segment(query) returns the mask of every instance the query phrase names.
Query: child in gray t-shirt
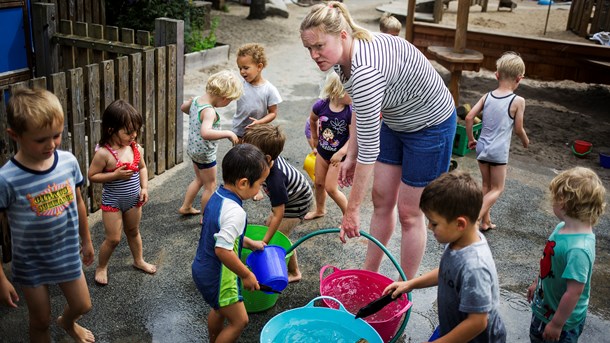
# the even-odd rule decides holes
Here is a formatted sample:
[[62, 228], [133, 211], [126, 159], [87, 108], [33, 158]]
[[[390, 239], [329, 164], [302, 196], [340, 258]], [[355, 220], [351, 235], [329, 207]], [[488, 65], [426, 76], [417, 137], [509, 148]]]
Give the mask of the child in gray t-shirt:
[[438, 286], [439, 335], [461, 342], [506, 342], [506, 330], [498, 312], [499, 304], [499, 286], [495, 264], [485, 237], [478, 230], [477, 218], [483, 201], [482, 190], [469, 174], [459, 171], [453, 171], [442, 175], [424, 188], [420, 201], [420, 208], [428, 219], [428, 227], [433, 233], [438, 242], [446, 245], [438, 268], [411, 280], [393, 283], [384, 290], [384, 294], [392, 292], [394, 297], [416, 289]]

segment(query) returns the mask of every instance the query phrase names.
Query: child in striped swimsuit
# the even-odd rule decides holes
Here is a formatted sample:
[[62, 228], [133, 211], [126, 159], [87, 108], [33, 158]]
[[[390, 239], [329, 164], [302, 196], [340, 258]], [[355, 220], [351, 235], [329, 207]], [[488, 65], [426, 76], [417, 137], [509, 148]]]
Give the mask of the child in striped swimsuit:
[[126, 237], [134, 259], [134, 267], [150, 274], [155, 274], [157, 267], [143, 260], [142, 243], [139, 227], [142, 211], [141, 206], [145, 204], [148, 200], [147, 184], [148, 174], [145, 162], [142, 157], [142, 149], [135, 141], [142, 124], [142, 117], [133, 106], [122, 100], [116, 100], [108, 106], [104, 112], [102, 120], [102, 136], [99, 142], [99, 147], [94, 156], [89, 169], [88, 176], [91, 182], [103, 183], [102, 202], [102, 218], [105, 230], [105, 239], [100, 249], [98, 265], [95, 272], [95, 281], [101, 285], [106, 285], [108, 281], [107, 270], [110, 257], [121, 239], [121, 227], [125, 231]]

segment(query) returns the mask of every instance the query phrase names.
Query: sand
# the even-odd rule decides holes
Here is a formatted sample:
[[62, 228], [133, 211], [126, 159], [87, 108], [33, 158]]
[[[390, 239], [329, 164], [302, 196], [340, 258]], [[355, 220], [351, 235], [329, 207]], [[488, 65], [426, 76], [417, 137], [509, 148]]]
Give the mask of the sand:
[[[525, 121], [524, 125], [530, 140], [530, 146], [525, 150], [515, 136], [512, 141], [511, 159], [535, 166], [561, 170], [578, 165], [593, 168], [600, 176], [610, 189], [610, 169], [604, 169], [599, 164], [599, 152], [610, 154], [610, 87], [606, 85], [579, 83], [570, 81], [546, 82], [531, 80], [526, 77], [515, 92], [526, 99]], [[479, 5], [471, 6], [468, 28], [582, 42], [591, 42], [566, 30], [570, 4], [560, 2], [552, 6], [545, 36], [543, 34], [548, 8], [529, 0], [516, 0], [517, 7], [512, 13], [505, 10], [497, 11], [497, 1], [490, 0], [487, 13], [481, 13]], [[280, 49], [289, 42], [299, 41], [298, 28], [303, 17], [308, 11], [308, 7], [291, 3], [287, 4], [290, 14], [289, 18], [269, 17], [264, 20], [246, 20], [250, 8], [234, 2], [227, 2], [228, 12], [215, 11], [211, 14], [220, 18], [217, 34], [218, 41], [231, 46], [231, 57], [227, 67], [236, 68], [233, 63], [236, 49], [244, 43], [257, 42], [265, 45], [267, 49]], [[464, 72], [461, 87], [461, 102], [473, 104], [486, 92], [493, 90], [498, 85], [491, 70], [482, 70], [478, 72]], [[356, 22], [376, 32], [381, 13], [374, 9], [384, 1], [345, 0]], [[593, 144], [592, 152], [582, 158], [576, 157], [570, 148], [575, 140], [586, 140]], [[455, 25], [457, 1], [451, 1], [448, 9], [444, 11], [442, 25]], [[448, 82], [448, 72], [438, 64], [432, 63]], [[287, 54], [307, 54], [306, 49], [298, 51], [286, 51]], [[185, 82], [202, 82], [186, 78]]]

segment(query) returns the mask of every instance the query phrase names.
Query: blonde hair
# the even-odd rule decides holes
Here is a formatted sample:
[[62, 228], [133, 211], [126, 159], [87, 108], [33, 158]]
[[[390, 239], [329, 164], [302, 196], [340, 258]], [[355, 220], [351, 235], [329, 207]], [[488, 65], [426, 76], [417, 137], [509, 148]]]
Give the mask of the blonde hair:
[[372, 34], [367, 30], [354, 22], [347, 8], [343, 3], [336, 1], [331, 1], [325, 4], [319, 4], [312, 6], [310, 11], [303, 20], [300, 27], [300, 32], [302, 33], [307, 30], [315, 28], [326, 34], [339, 35], [341, 31], [345, 31], [354, 38], [367, 41], [372, 41]]
[[346, 92], [344, 87], [340, 80], [339, 76], [333, 71], [332, 71], [327, 74], [325, 84], [321, 92], [319, 97], [322, 99], [326, 99], [335, 100], [339, 99], [345, 96]]
[[63, 126], [64, 120], [64, 114], [63, 109], [59, 100], [54, 94], [44, 89], [36, 88], [37, 89], [20, 88], [13, 91], [7, 106], [7, 119], [8, 125], [15, 133], [19, 135], [29, 130], [33, 130], [52, 127], [59, 124]]
[[595, 172], [589, 168], [581, 167], [575, 167], [564, 171], [555, 177], [551, 182], [549, 188], [551, 192], [553, 203], [560, 205], [567, 216], [588, 223], [593, 226], [598, 222], [599, 218], [603, 213], [606, 205], [605, 200], [605, 189], [601, 181]]
[[242, 46], [238, 49], [237, 53], [237, 57], [241, 57], [250, 56], [255, 64], [262, 64], [264, 69], [267, 65], [267, 60], [264, 48], [262, 45], [255, 43], [250, 43]]
[[496, 62], [496, 69], [500, 79], [515, 79], [524, 76], [525, 70], [525, 65], [522, 59], [519, 54], [515, 52], [510, 51], [504, 53]]
[[232, 72], [228, 70], [223, 70], [212, 75], [208, 78], [206, 86], [206, 92], [212, 95], [232, 100], [238, 99], [243, 93], [243, 88], [242, 81]]
[[379, 24], [380, 31], [383, 33], [391, 33], [398, 32], [402, 29], [402, 25], [398, 19], [389, 13], [386, 12], [381, 16]]

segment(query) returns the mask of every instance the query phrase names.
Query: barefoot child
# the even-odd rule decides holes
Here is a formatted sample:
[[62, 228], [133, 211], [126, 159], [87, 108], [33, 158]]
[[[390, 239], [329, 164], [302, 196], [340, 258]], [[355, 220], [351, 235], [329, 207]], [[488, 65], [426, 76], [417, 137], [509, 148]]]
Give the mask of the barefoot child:
[[599, 177], [590, 168], [576, 167], [558, 174], [550, 183], [550, 188], [554, 213], [561, 221], [554, 229], [547, 241], [541, 258], [539, 275], [528, 289], [527, 297], [531, 304], [533, 314], [530, 329], [530, 342], [547, 342], [551, 341], [568, 342], [577, 342], [585, 323], [591, 288], [591, 280], [596, 248], [596, 239], [593, 230], [605, 208], [605, 189]]
[[499, 286], [496, 268], [489, 246], [484, 236], [477, 230], [477, 220], [483, 197], [480, 186], [466, 172], [455, 171], [448, 173], [444, 173], [425, 187], [422, 193], [419, 206], [428, 219], [428, 227], [438, 242], [446, 245], [438, 268], [411, 280], [393, 283], [384, 290], [384, 294], [392, 292], [394, 298], [411, 290], [437, 286], [437, 293], [439, 324], [439, 333], [443, 342], [464, 342], [487, 343], [506, 342], [506, 332], [504, 324], [499, 315]]
[[399, 35], [402, 28], [401, 22], [395, 17], [391, 14], [386, 12], [381, 16], [379, 24], [379, 28], [381, 32], [395, 36]]
[[[265, 154], [270, 156], [273, 162], [269, 175], [263, 184], [263, 190], [269, 197], [272, 208], [271, 212], [265, 224], [268, 228], [263, 240], [265, 244], [269, 242], [278, 229], [288, 237], [291, 230], [299, 224], [308, 212], [312, 201], [313, 195], [311, 188], [304, 175], [280, 156], [287, 138], [279, 127], [269, 124], [259, 124], [247, 130], [242, 142], [252, 144], [260, 148]], [[288, 263], [288, 276], [289, 282], [298, 282], [301, 278], [296, 256], [294, 252]]]
[[[249, 144], [240, 144], [228, 151], [222, 162], [222, 171], [224, 184], [217, 189], [205, 206], [202, 229], [196, 254], [192, 266], [192, 275], [196, 286], [212, 309], [208, 316], [209, 342], [236, 342], [248, 322], [248, 317], [240, 291], [240, 279], [245, 289], [252, 291], [260, 289], [256, 277], [240, 260], [242, 245], [253, 250], [263, 249], [265, 244], [260, 241], [253, 241], [244, 236], [248, 217], [242, 207], [242, 201], [251, 198], [259, 192], [261, 185], [269, 173], [270, 160], [257, 148]], [[228, 325], [223, 325], [226, 318]]]
[[[18, 89], [12, 93], [7, 110], [8, 134], [18, 145], [17, 153], [0, 170], [0, 211], [6, 211], [12, 235], [12, 282], [21, 285], [29, 313], [29, 338], [31, 342], [51, 342], [50, 325], [51, 311], [49, 285], [58, 284], [67, 302], [62, 315], [57, 319], [57, 323], [77, 342], [94, 342], [93, 334], [75, 322], [90, 310], [92, 305], [79, 254], [82, 248], [83, 264], [90, 265], [94, 260], [94, 251], [88, 227], [86, 209], [80, 189], [84, 182], [77, 160], [71, 153], [56, 149], [60, 145], [64, 126], [64, 116], [60, 102], [54, 94], [42, 89]], [[0, 264], [0, 303], [15, 308], [19, 298], [13, 286], [8, 280]]]
[[[484, 95], [469, 112], [466, 117], [466, 132], [468, 136], [468, 148], [473, 149], [476, 145], [477, 159], [482, 176], [482, 181], [484, 196], [483, 204], [479, 218], [481, 232], [496, 228], [491, 220], [490, 213], [492, 207], [504, 190], [512, 131], [514, 126], [515, 133], [519, 138], [526, 149], [530, 142], [523, 126], [524, 117], [525, 101], [522, 97], [513, 94], [524, 76], [525, 66], [520, 56], [513, 52], [506, 52], [496, 62], [497, 67], [496, 76], [498, 80], [498, 88]], [[481, 134], [477, 142], [474, 137], [473, 130], [474, 117], [481, 115], [483, 113]]]
[[201, 197], [201, 210], [205, 208], [207, 201], [216, 189], [216, 181], [217, 167], [216, 158], [219, 140], [225, 138], [236, 144], [238, 140], [237, 136], [230, 130], [221, 130], [220, 117], [214, 108], [227, 106], [230, 102], [240, 97], [243, 92], [242, 84], [236, 75], [229, 71], [225, 70], [212, 75], [208, 79], [205, 94], [190, 100], [182, 104], [181, 110], [189, 115], [189, 132], [187, 153], [193, 162], [195, 177], [187, 188], [183, 203], [179, 210], [179, 214], [194, 215], [202, 213], [193, 207], [193, 202], [200, 189], [205, 188]]
[[156, 266], [146, 262], [143, 258], [142, 241], [139, 228], [143, 205], [148, 202], [148, 174], [143, 154], [143, 148], [135, 142], [142, 125], [142, 117], [133, 106], [123, 100], [115, 100], [105, 110], [102, 117], [101, 129], [102, 133], [98, 148], [91, 163], [88, 173], [89, 181], [97, 183], [103, 183], [102, 200], [102, 217], [105, 233], [105, 238], [100, 248], [99, 253], [98, 265], [95, 272], [95, 281], [101, 285], [106, 285], [108, 281], [108, 264], [111, 256], [121, 239], [121, 231], [124, 231], [134, 260], [133, 267], [153, 275], [156, 271]]
[[327, 76], [325, 85], [318, 101], [314, 104], [310, 116], [310, 126], [319, 130], [311, 130], [311, 145], [315, 144], [314, 152], [317, 156], [315, 164], [315, 209], [305, 215], [304, 219], [308, 220], [324, 216], [326, 214], [325, 203], [327, 193], [336, 203], [344, 215], [347, 207], [347, 197], [338, 189], [338, 175], [341, 163], [347, 152], [349, 140], [349, 130], [352, 115], [351, 100], [335, 72], [330, 72]]
[[244, 89], [243, 96], [238, 99], [236, 106], [236, 112], [233, 118], [233, 131], [239, 138], [243, 137], [246, 131], [255, 125], [269, 123], [277, 117], [278, 104], [282, 102], [281, 96], [275, 86], [267, 80], [263, 78], [262, 71], [267, 65], [267, 60], [264, 49], [260, 44], [250, 43], [240, 47], [237, 52], [237, 64], [241, 75], [243, 79], [243, 85]]

